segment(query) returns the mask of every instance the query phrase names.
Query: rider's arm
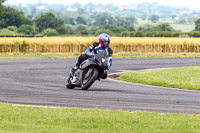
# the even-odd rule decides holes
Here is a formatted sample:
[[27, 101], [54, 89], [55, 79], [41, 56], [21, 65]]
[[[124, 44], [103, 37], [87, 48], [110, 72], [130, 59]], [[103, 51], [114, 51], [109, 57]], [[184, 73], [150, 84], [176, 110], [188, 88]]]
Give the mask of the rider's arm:
[[109, 46], [108, 51], [109, 55], [108, 60], [108, 67], [111, 67], [112, 65], [112, 57], [113, 51]]
[[91, 53], [91, 48], [87, 48], [89, 49], [86, 49], [85, 53], [88, 54], [90, 51]]
[[87, 49], [86, 49], [85, 53], [88, 54], [88, 53], [93, 51], [95, 48], [96, 47], [100, 44], [96, 42], [95, 42]]

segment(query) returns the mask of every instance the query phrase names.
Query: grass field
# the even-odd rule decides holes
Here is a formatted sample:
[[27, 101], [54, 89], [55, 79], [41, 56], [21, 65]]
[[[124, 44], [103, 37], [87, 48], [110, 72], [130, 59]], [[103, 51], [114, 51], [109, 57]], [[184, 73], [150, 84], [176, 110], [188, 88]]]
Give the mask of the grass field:
[[[87, 48], [91, 46], [93, 42], [98, 41], [98, 37], [46, 37], [42, 38], [0, 38], [0, 54], [8, 54], [6, 53], [13, 54], [21, 53], [28, 54], [32, 54], [36, 53], [45, 54], [49, 53], [53, 54], [57, 53], [64, 54], [76, 54], [83, 53]], [[200, 38], [151, 38], [145, 37], [141, 38], [125, 37], [112, 37], [110, 47], [114, 50], [114, 54], [129, 53], [147, 53], [151, 54], [152, 53], [173, 54], [188, 53], [192, 53], [196, 54], [200, 53]]]
[[146, 20], [144, 21], [140, 19], [138, 19], [139, 26], [140, 25], [145, 25], [146, 24], [155, 25], [153, 26], [158, 25], [164, 23], [169, 23], [171, 27], [172, 27], [176, 30], [179, 30], [183, 32], [189, 32], [194, 30], [195, 28], [195, 24], [177, 24], [172, 21], [173, 20], [167, 19], [169, 20], [164, 20], [160, 19], [160, 21], [156, 23], [152, 23], [151, 21]]
[[33, 133], [135, 133], [152, 133], [159, 132], [172, 133], [176, 132], [183, 133], [200, 132], [200, 125], [199, 127], [200, 119], [200, 115], [171, 114], [156, 113], [138, 112], [111, 111], [101, 110], [93, 110], [73, 109], [51, 108], [27, 107], [22, 107], [4, 104], [0, 104], [0, 132], [5, 133], [26, 133], [24, 132]]
[[120, 74], [120, 76], [118, 79], [130, 82], [145, 84], [159, 86], [168, 87], [185, 89], [194, 90], [200, 90], [200, 68], [199, 66], [197, 67], [187, 67], [170, 69], [162, 70], [158, 70], [143, 72], [136, 72], [132, 73]]
[[171, 26], [176, 30], [180, 30], [184, 32], [189, 32], [194, 30], [195, 29], [195, 25], [181, 24], [170, 24], [170, 26]]

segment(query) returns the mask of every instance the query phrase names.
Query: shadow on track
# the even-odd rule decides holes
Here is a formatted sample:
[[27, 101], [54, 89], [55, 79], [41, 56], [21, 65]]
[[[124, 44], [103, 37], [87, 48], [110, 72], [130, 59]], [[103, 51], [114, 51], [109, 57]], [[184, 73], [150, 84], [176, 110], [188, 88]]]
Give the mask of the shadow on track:
[[80, 91], [87, 92], [85, 91], [92, 92], [122, 92], [120, 93], [124, 92], [128, 92], [124, 90], [120, 90], [108, 89], [100, 89], [96, 88], [98, 89], [94, 89], [92, 88], [87, 90], [83, 90], [79, 88], [71, 89], [69, 89], [65, 88], [68, 90]]

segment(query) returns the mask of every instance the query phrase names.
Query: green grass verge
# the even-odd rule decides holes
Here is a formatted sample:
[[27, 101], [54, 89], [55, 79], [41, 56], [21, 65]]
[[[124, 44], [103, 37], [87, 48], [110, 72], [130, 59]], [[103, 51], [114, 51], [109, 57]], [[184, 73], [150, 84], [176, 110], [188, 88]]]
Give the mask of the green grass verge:
[[125, 81], [137, 83], [152, 85], [159, 86], [168, 87], [185, 89], [196, 90], [200, 90], [200, 67], [185, 67], [181, 68], [178, 68], [162, 70], [149, 71], [145, 72], [136, 72], [132, 73], [120, 74], [120, 78], [119, 76], [118, 79]]
[[[142, 54], [144, 53], [130, 53], [126, 54], [121, 54], [113, 55], [114, 58], [143, 58], [141, 57], [146, 58], [151, 58], [149, 57], [154, 58], [191, 58], [191, 57], [193, 58], [200, 57], [200, 54], [195, 54], [187, 53], [189, 54], [184, 53], [180, 54], [170, 54], [154, 53], [156, 54], [152, 53], [148, 54], [149, 53]], [[78, 54], [73, 54], [75, 55], [69, 54], [61, 54], [63, 55], [55, 54], [0, 54], [0, 59], [36, 59], [53, 58], [77, 58], [78, 56]]]
[[0, 104], [0, 132], [21, 133], [25, 132], [32, 133], [87, 133], [131, 133], [135, 132], [136, 133], [141, 132], [145, 133], [166, 132], [170, 133], [173, 132], [187, 133], [196, 132], [200, 132], [200, 125], [199, 127], [200, 119], [200, 115], [171, 114], [154, 113], [140, 112], [131, 112], [117, 111], [95, 110], [72, 109], [50, 108], [28, 107], [22, 107], [4, 104]]
[[144, 53], [131, 53], [129, 54], [125, 54], [113, 55], [114, 58], [199, 58], [200, 56], [200, 54], [183, 53], [179, 54], [171, 54], [157, 53], [153, 54], [155, 53], [148, 53], [150, 54], [146, 53], [142, 54]]

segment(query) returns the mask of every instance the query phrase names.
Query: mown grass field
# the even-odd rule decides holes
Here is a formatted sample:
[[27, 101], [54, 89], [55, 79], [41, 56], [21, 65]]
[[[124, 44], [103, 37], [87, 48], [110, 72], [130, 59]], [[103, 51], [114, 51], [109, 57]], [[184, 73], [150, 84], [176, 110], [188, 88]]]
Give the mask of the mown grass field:
[[156, 113], [140, 112], [132, 112], [101, 110], [94, 110], [72, 109], [52, 108], [30, 107], [22, 107], [4, 104], [0, 104], [0, 132], [5, 133], [21, 133], [25, 132], [32, 133], [135, 133], [148, 133], [162, 132], [169, 133], [176, 132], [183, 133], [200, 132], [200, 125], [199, 127], [200, 119], [200, 115], [171, 114]]
[[194, 25], [190, 24], [170, 24], [170, 26], [171, 26], [176, 30], [180, 30], [184, 32], [189, 32], [195, 29], [195, 25], [193, 24]]
[[[19, 53], [31, 54], [52, 53], [52, 54], [56, 53], [65, 54], [76, 54], [83, 53], [93, 42], [98, 41], [98, 37], [45, 37], [43, 38], [0, 38], [0, 54], [21, 54]], [[127, 53], [156, 54], [160, 53], [161, 54], [189, 54], [187, 53], [198, 54], [200, 51], [200, 38], [143, 38], [121, 37], [111, 37], [111, 45], [110, 45], [113, 50], [115, 55]]]
[[138, 19], [138, 23], [141, 25], [137, 26], [138, 27], [142, 25], [148, 24], [156, 26], [157, 25], [165, 23], [169, 23], [171, 27], [172, 27], [176, 30], [179, 30], [183, 32], [187, 32], [191, 31], [195, 29], [195, 24], [179, 24], [173, 23], [175, 22], [170, 19], [163, 19], [165, 20], [162, 19], [158, 20], [160, 21], [156, 23], [152, 23], [151, 21], [146, 20], [144, 21], [140, 19]]
[[200, 67], [198, 66], [196, 67], [189, 67], [177, 68], [162, 70], [158, 70], [143, 72], [136, 72], [132, 73], [120, 74], [120, 78], [119, 76], [118, 79], [125, 81], [136, 83], [146, 84], [151, 85], [159, 86], [176, 88], [194, 90], [200, 90]]

